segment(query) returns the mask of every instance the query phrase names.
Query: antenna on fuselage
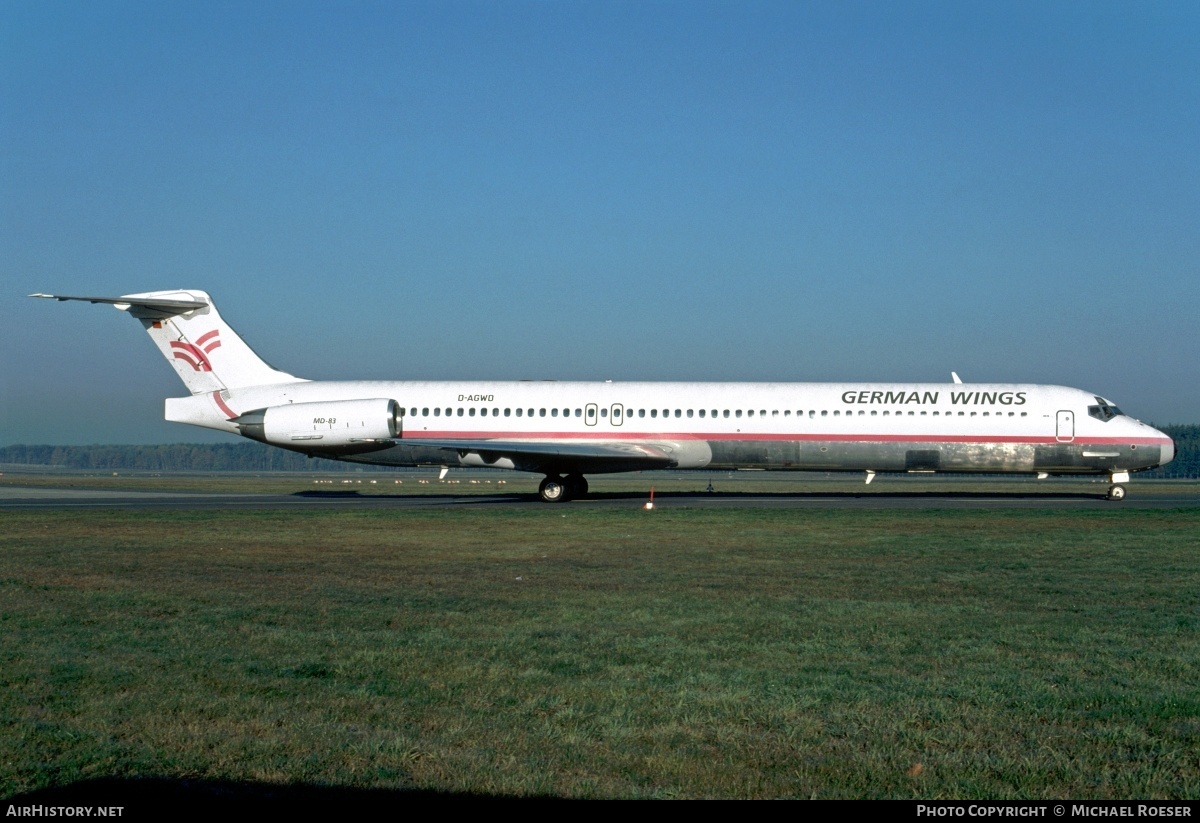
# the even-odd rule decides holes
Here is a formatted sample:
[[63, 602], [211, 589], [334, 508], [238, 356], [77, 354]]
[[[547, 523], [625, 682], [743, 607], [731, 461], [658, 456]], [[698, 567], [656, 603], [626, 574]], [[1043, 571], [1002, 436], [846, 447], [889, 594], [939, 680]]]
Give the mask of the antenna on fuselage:
[[963, 382], [956, 372], [952, 371], [951, 375], [954, 384], [960, 384]]

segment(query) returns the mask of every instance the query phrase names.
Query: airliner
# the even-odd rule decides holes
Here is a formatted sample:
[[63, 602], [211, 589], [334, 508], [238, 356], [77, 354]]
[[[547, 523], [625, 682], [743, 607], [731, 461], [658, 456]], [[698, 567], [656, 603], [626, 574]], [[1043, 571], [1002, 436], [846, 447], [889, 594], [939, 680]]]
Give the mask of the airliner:
[[1113, 403], [1091, 392], [1055, 385], [962, 383], [953, 372], [951, 383], [778, 383], [483, 381], [311, 381], [268, 366], [221, 317], [208, 293], [189, 289], [100, 297], [35, 294], [31, 297], [112, 305], [139, 320], [191, 394], [165, 400], [165, 420], [227, 432], [316, 457], [368, 464], [512, 469], [544, 475], [538, 490], [543, 502], [560, 502], [584, 497], [589, 489], [585, 475], [655, 469], [753, 469], [861, 472], [869, 484], [878, 472], [1108, 475], [1110, 500], [1123, 500], [1131, 473], [1163, 466], [1174, 458], [1174, 442], [1165, 434], [1122, 413]]

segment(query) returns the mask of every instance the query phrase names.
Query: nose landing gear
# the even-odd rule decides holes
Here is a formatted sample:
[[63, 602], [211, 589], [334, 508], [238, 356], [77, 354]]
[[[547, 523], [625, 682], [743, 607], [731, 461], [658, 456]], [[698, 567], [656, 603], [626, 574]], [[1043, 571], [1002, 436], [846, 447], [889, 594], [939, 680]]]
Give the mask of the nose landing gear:
[[1129, 472], [1114, 472], [1110, 474], [1110, 481], [1111, 485], [1106, 496], [1109, 501], [1119, 502], [1125, 499], [1126, 495], [1126, 488], [1120, 483], [1125, 483], [1129, 481]]

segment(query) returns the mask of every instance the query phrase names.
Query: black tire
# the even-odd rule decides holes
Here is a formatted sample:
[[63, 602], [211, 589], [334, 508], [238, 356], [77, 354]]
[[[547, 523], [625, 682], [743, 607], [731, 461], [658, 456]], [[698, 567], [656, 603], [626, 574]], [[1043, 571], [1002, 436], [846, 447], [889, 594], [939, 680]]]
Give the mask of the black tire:
[[1123, 501], [1126, 496], [1126, 489], [1121, 485], [1114, 485], [1110, 487], [1106, 498], [1111, 501], [1118, 502]]
[[539, 487], [539, 496], [543, 502], [553, 503], [564, 502], [570, 497], [569, 488], [566, 483], [561, 477], [555, 476], [549, 476], [544, 478]]
[[584, 476], [580, 475], [570, 475], [565, 478], [565, 482], [568, 488], [570, 499], [574, 500], [583, 498], [587, 495], [589, 488], [588, 482]]

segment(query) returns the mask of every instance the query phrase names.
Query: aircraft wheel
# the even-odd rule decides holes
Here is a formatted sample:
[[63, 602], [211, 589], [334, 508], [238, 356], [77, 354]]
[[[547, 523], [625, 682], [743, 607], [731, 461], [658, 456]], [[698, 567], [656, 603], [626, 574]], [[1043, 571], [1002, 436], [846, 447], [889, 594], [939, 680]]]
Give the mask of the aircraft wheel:
[[1126, 496], [1126, 489], [1120, 485], [1114, 485], [1110, 487], [1107, 495], [1107, 499], [1117, 502], [1124, 500]]
[[539, 487], [539, 495], [542, 501], [554, 503], [557, 502], [563, 502], [569, 499], [569, 489], [565, 482], [561, 477], [555, 476], [547, 476], [541, 483]]
[[588, 483], [585, 477], [581, 475], [570, 475], [565, 478], [565, 482], [568, 487], [570, 500], [579, 499], [587, 495], [589, 488]]

